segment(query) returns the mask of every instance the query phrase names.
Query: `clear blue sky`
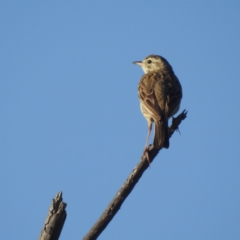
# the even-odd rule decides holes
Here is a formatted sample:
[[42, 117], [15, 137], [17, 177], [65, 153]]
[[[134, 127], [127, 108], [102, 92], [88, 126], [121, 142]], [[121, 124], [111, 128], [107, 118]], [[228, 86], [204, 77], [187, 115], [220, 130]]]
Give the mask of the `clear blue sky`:
[[1, 1], [0, 6], [0, 181], [1, 196], [0, 225], [0, 239], [37, 239], [44, 222], [51, 200], [58, 191], [63, 191], [63, 197], [67, 205], [67, 219], [60, 239], [81, 239], [95, 222], [140, 159], [143, 149], [147, 132], [147, 123], [140, 111], [137, 93], [137, 86], [143, 71], [131, 62], [141, 60], [150, 54], [160, 54], [170, 62], [183, 87], [183, 98], [180, 110], [187, 109], [189, 113], [188, 117], [180, 126], [181, 135], [175, 133], [171, 140], [169, 149], [161, 152], [143, 176], [116, 216], [98, 239], [123, 239], [206, 240], [240, 240], [240, 163], [239, 159], [240, 85], [240, 1], [144, 1], [64, 1]]

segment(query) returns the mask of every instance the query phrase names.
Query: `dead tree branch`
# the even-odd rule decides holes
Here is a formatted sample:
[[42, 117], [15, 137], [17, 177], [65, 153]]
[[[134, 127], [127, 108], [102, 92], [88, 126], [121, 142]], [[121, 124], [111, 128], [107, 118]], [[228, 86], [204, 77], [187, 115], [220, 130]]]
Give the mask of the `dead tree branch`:
[[[125, 182], [115, 196], [103, 213], [97, 221], [85, 236], [82, 240], [95, 240], [102, 232], [113, 218], [120, 208], [122, 204], [133, 189], [141, 177], [144, 172], [149, 166], [148, 160], [144, 156], [133, 170]], [[169, 138], [171, 137], [174, 132], [174, 131], [178, 130], [178, 127], [182, 121], [186, 118], [187, 114], [187, 113], [185, 109], [179, 116], [173, 119], [171, 127], [169, 129]], [[158, 153], [161, 149], [156, 149], [151, 145], [149, 149], [149, 159], [151, 163], [157, 155]]]
[[40, 235], [39, 240], [58, 240], [66, 218], [66, 212], [65, 207], [66, 209], [67, 204], [63, 202], [62, 196], [62, 192], [59, 192], [52, 201], [52, 203], [49, 209], [48, 215], [45, 221], [44, 226], [42, 230]]

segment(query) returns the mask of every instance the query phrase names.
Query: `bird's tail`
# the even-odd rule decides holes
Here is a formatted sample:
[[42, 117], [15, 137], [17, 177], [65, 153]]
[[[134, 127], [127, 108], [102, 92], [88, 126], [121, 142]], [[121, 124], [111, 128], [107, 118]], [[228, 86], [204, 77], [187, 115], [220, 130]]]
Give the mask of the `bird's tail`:
[[168, 121], [157, 121], [156, 120], [155, 125], [154, 141], [153, 143], [155, 148], [162, 148], [160, 147], [168, 148], [169, 146], [168, 128]]

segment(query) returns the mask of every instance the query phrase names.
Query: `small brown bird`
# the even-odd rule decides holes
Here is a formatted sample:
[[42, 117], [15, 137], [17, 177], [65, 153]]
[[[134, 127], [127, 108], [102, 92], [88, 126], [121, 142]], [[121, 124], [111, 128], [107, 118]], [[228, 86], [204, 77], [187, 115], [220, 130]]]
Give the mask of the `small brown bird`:
[[156, 55], [150, 55], [142, 61], [136, 61], [132, 63], [136, 64], [141, 66], [145, 74], [141, 77], [138, 87], [138, 95], [140, 102], [140, 108], [143, 115], [146, 119], [148, 123], [148, 131], [145, 149], [144, 152], [148, 151], [148, 143], [152, 126], [152, 122], [154, 122], [155, 126], [154, 140], [153, 144], [155, 148], [162, 148], [160, 147], [169, 148], [168, 125], [168, 119], [174, 115], [179, 109], [182, 96], [182, 90], [181, 85], [178, 79], [175, 75], [173, 70], [171, 66], [166, 59], [160, 56]]

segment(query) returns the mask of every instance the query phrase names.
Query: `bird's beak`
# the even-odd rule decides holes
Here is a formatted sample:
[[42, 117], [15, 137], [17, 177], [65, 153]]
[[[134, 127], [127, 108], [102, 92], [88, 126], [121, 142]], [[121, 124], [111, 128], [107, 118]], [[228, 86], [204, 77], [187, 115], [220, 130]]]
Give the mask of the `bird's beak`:
[[140, 66], [142, 66], [142, 61], [135, 61], [132, 63]]

